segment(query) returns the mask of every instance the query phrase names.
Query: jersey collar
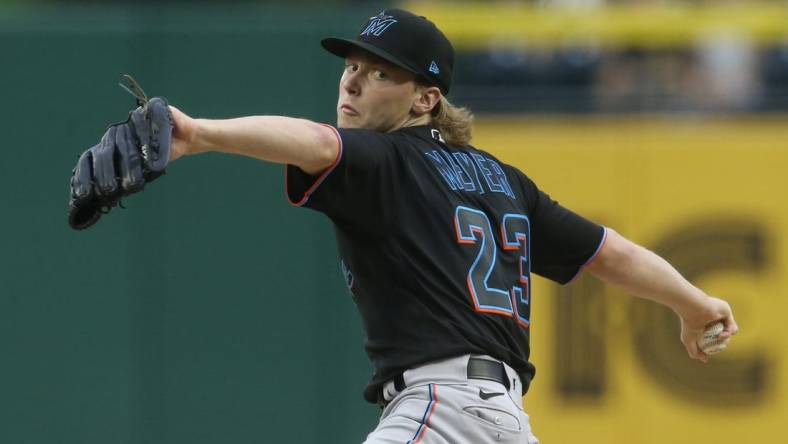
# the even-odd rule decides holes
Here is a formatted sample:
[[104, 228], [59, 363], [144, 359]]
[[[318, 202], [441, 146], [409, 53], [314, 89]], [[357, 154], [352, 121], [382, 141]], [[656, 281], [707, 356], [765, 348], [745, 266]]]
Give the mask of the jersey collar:
[[427, 140], [438, 142], [443, 144], [447, 144], [445, 140], [438, 129], [431, 125], [421, 125], [419, 126], [405, 127], [400, 129], [400, 130]]

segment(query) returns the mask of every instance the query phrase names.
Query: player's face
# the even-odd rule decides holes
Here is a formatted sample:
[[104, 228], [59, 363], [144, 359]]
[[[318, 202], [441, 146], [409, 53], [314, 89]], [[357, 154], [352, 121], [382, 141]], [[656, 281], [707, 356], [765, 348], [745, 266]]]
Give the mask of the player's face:
[[411, 109], [419, 96], [414, 75], [369, 53], [358, 50], [346, 56], [345, 70], [340, 81], [337, 108], [337, 126], [343, 128], [362, 128], [385, 132], [392, 131], [407, 125], [413, 120]]

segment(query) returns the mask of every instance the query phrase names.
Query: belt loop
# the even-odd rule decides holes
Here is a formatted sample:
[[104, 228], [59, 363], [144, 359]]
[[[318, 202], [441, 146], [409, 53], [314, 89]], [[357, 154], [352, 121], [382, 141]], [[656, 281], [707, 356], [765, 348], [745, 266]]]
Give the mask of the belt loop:
[[401, 373], [394, 377], [394, 387], [397, 392], [402, 392], [406, 387], [404, 380], [404, 373]]

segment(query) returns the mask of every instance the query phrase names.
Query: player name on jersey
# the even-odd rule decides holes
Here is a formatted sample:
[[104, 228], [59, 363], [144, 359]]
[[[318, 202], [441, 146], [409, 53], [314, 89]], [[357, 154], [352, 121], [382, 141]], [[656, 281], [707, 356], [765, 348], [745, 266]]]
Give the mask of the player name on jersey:
[[[502, 168], [496, 161], [475, 152], [468, 153], [461, 151], [450, 152], [440, 149], [424, 153], [431, 161], [448, 185], [453, 190], [461, 190], [483, 194], [487, 191], [502, 193], [513, 199], [516, 197]], [[482, 184], [481, 178], [483, 177], [486, 188]]]

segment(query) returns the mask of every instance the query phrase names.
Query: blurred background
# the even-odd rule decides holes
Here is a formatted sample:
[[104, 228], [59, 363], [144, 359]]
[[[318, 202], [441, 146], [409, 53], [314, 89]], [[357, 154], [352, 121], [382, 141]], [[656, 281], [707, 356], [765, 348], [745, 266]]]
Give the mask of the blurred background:
[[[5, 1], [0, 1], [0, 129], [5, 136], [0, 164], [2, 252], [0, 262], [0, 443], [215, 443], [219, 442], [360, 443], [376, 423], [380, 410], [363, 402], [361, 392], [372, 371], [363, 352], [364, 337], [355, 308], [344, 286], [329, 221], [314, 212], [290, 207], [283, 194], [283, 168], [248, 159], [209, 154], [187, 158], [170, 167], [168, 174], [85, 233], [66, 227], [68, 180], [78, 154], [98, 141], [108, 124], [124, 119], [134, 100], [116, 85], [123, 73], [132, 73], [150, 96], [161, 95], [192, 116], [216, 118], [278, 113], [332, 123], [342, 61], [319, 49], [321, 36], [353, 36], [370, 16], [392, 3], [360, 1], [217, 2]], [[788, 5], [785, 1], [543, 0], [396, 3], [431, 18], [453, 41], [458, 52], [452, 100], [477, 112], [475, 144], [523, 170], [558, 201], [663, 255], [698, 286], [731, 302], [742, 331], [728, 351], [704, 365], [689, 360], [678, 340], [678, 324], [671, 312], [616, 291], [587, 276], [563, 288], [538, 279], [533, 286], [532, 359], [539, 370], [524, 403], [542, 443], [696, 443], [700, 442], [785, 443], [788, 399], [787, 341], [779, 329], [787, 309], [788, 212], [784, 199], [788, 184]]]

